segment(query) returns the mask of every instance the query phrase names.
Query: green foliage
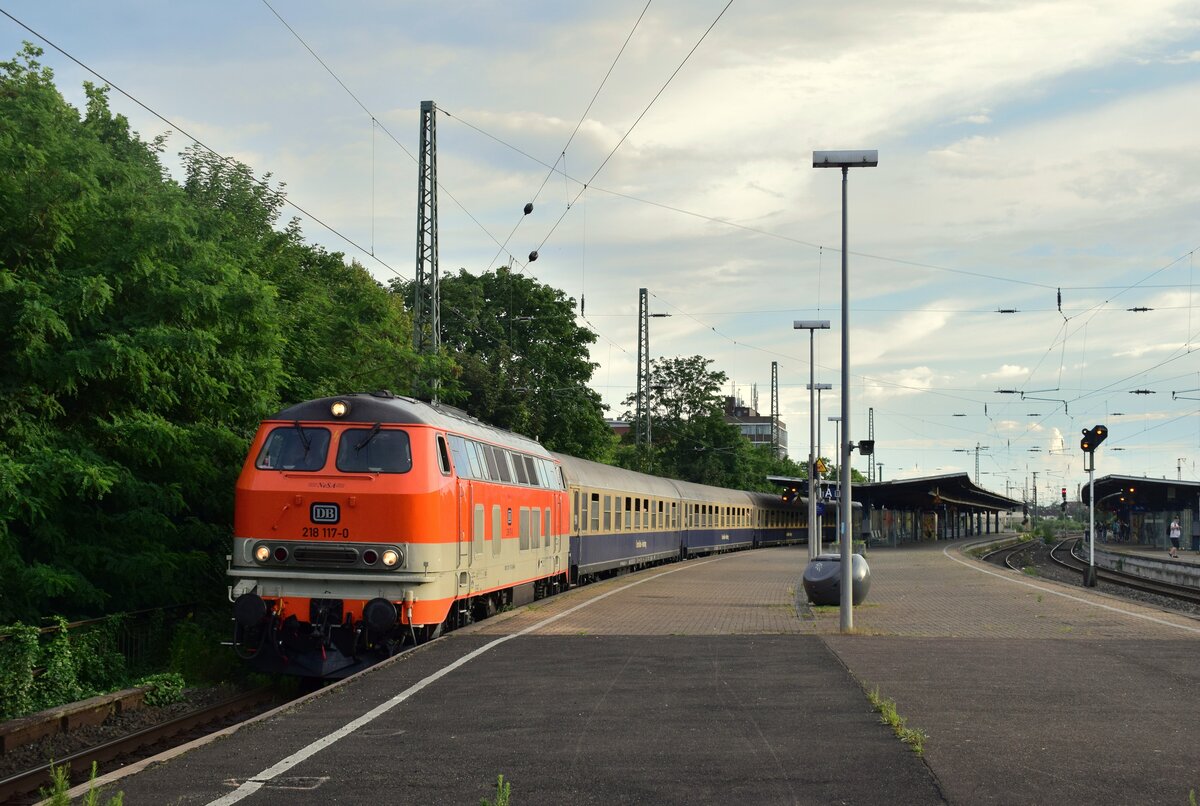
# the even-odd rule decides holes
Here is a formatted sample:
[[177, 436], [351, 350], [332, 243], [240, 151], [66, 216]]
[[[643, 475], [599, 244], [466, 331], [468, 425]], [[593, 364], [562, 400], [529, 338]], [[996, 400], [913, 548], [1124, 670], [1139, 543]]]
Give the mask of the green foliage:
[[[588, 347], [597, 338], [593, 332], [575, 324], [574, 301], [560, 291], [503, 267], [476, 277], [464, 270], [440, 278], [442, 345], [458, 367], [456, 377], [443, 376], [442, 397], [455, 403], [485, 422], [536, 438], [549, 449], [597, 461], [609, 457], [615, 439], [604, 418], [600, 396], [587, 386], [597, 365], [589, 360]], [[407, 300], [413, 299], [414, 283], [394, 280], [393, 289]]]
[[157, 707], [171, 704], [183, 700], [182, 694], [185, 684], [184, 678], [178, 672], [166, 672], [147, 676], [135, 682], [135, 686], [149, 686], [150, 688], [146, 693], [144, 701], [147, 705]]
[[116, 647], [116, 633], [122, 623], [118, 616], [84, 630], [68, 633], [65, 619], [58, 617], [55, 621], [58, 628], [41, 637], [37, 628], [17, 624], [2, 630], [9, 637], [0, 643], [0, 719], [8, 719], [121, 688], [127, 682], [124, 658]]
[[35, 701], [37, 709], [44, 709], [58, 704], [73, 702], [84, 698], [85, 694], [83, 687], [79, 683], [76, 672], [77, 662], [71, 644], [65, 619], [56, 617], [58, 630], [52, 633], [50, 641], [43, 649], [41, 655], [44, 671], [35, 681]]
[[2, 630], [7, 638], [0, 642], [0, 721], [11, 719], [34, 711], [34, 673], [39, 653], [38, 628], [17, 623]]
[[83, 113], [66, 104], [34, 47], [28, 45], [15, 60], [0, 63], [0, 306], [0, 391], [6, 402], [0, 410], [0, 623], [60, 612], [72, 618], [218, 597], [223, 590], [234, 484], [256, 423], [286, 402], [347, 390], [408, 387], [414, 369], [425, 369], [410, 346], [411, 324], [401, 300], [343, 257], [303, 243], [296, 223], [277, 229], [284, 193], [245, 167], [194, 147], [182, 153], [185, 179], [176, 183], [160, 160], [165, 139], [143, 140], [108, 106], [107, 89], [88, 85]]
[[169, 656], [169, 668], [193, 683], [217, 683], [229, 680], [241, 673], [242, 665], [233, 653], [219, 651], [220, 642], [228, 637], [228, 614], [224, 612], [222, 620], [210, 619], [197, 620], [190, 618], [177, 624], [170, 641]]
[[[68, 795], [70, 787], [69, 777], [70, 769], [68, 765], [57, 765], [51, 764], [51, 789], [40, 789], [40, 795], [48, 806], [70, 806], [70, 799]], [[97, 763], [93, 762], [90, 773], [89, 781], [93, 786], [86, 792], [82, 802], [84, 806], [100, 806], [99, 793], [94, 787], [94, 782], [98, 773]], [[123, 791], [118, 793], [104, 802], [104, 806], [123, 806]]]
[[[738, 428], [725, 421], [720, 391], [725, 381], [725, 374], [709, 369], [712, 361], [701, 356], [665, 358], [651, 361], [652, 410], [652, 444], [636, 445], [633, 432], [624, 439], [615, 454], [615, 463], [626, 468], [687, 481], [729, 488], [775, 492], [777, 488], [766, 480], [769, 475], [808, 478], [804, 465], [774, 456], [769, 449], [753, 445], [742, 436]], [[629, 395], [624, 402], [627, 407], [636, 405], [636, 395]], [[622, 418], [632, 421], [635, 412], [626, 410]]]
[[497, 781], [497, 786], [495, 800], [491, 801], [482, 797], [480, 802], [481, 806], [510, 806], [511, 783], [504, 781], [503, 775], [499, 775]]

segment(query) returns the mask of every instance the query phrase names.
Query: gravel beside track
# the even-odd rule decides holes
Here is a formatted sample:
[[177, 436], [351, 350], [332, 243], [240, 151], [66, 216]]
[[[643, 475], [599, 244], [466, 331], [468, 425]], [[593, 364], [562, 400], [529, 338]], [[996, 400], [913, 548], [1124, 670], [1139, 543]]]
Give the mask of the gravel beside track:
[[[1014, 563], [1024, 568], [1027, 574], [1076, 586], [1082, 586], [1081, 575], [1059, 566], [1050, 559], [1050, 551], [1059, 541], [1049, 545], [1040, 540], [1033, 540], [1024, 544], [1024, 548], [1018, 553]], [[1200, 605], [1183, 601], [1167, 596], [1135, 590], [1121, 585], [1105, 581], [1101, 579], [1093, 590], [1122, 599], [1131, 600], [1146, 605], [1173, 612], [1177, 612], [1200, 618]]]

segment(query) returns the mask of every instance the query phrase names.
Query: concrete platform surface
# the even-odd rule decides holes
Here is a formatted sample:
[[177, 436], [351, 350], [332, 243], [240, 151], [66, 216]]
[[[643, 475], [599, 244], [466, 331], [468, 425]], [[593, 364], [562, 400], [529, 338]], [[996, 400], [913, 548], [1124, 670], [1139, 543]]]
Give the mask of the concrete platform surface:
[[[872, 585], [868, 601], [855, 610], [856, 634], [839, 634], [837, 608], [811, 608], [795, 602], [806, 549], [768, 549], [672, 565], [586, 587], [472, 626], [164, 762], [140, 765], [136, 774], [110, 781], [104, 794], [125, 791], [125, 804], [291, 804], [324, 803], [473, 804], [494, 796], [496, 775], [511, 781], [513, 805], [573, 803], [1188, 803], [1188, 789], [1200, 789], [1200, 622], [981, 564], [945, 543], [871, 551]], [[879, 722], [863, 691], [876, 688], [912, 726], [928, 733], [923, 757], [914, 753]]]

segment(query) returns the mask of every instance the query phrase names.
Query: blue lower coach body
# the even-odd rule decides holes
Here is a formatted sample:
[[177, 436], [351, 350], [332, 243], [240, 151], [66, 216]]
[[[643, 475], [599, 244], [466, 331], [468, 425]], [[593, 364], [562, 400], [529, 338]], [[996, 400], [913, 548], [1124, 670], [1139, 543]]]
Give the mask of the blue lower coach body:
[[651, 532], [633, 532], [589, 533], [582, 535], [572, 535], [570, 539], [571, 562], [574, 579], [627, 568], [639, 567], [659, 562], [680, 559], [682, 532], [677, 530]]

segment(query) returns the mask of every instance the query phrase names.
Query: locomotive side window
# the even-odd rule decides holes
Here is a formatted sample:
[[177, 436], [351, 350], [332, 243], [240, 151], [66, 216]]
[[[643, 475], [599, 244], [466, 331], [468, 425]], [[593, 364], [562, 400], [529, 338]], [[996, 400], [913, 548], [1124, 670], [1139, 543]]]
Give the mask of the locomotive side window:
[[330, 440], [330, 433], [327, 429], [301, 427], [297, 426], [283, 426], [273, 429], [267, 438], [256, 460], [255, 466], [259, 469], [317, 471], [324, 467]]
[[525, 485], [529, 484], [529, 480], [523, 460], [522, 455], [513, 453], [515, 454], [510, 454], [516, 481], [520, 484]]
[[368, 429], [348, 429], [342, 433], [339, 441], [336, 464], [338, 469], [344, 472], [400, 473], [405, 473], [412, 469], [411, 445], [408, 433], [400, 430], [383, 430], [377, 425]]
[[440, 472], [444, 475], [449, 475], [451, 471], [449, 453], [446, 438], [442, 435], [438, 435], [437, 437], [439, 468]]
[[468, 459], [471, 465], [474, 476], [479, 479], [488, 480], [491, 478], [489, 467], [485, 458], [485, 451], [483, 446], [478, 443], [470, 440], [467, 444], [468, 451]]
[[579, 531], [580, 527], [580, 509], [581, 495], [577, 489], [573, 496], [573, 531]]
[[532, 457], [526, 456], [520, 456], [520, 460], [524, 462], [528, 479], [530, 485], [541, 486], [538, 476], [535, 461]]
[[471, 469], [467, 455], [468, 451], [466, 439], [452, 435], [449, 438], [449, 444], [453, 459], [454, 467], [459, 477], [466, 478], [473, 477], [474, 475]]
[[492, 447], [491, 451], [495, 458], [496, 465], [499, 473], [499, 479], [506, 483], [511, 483], [513, 479], [511, 469], [509, 465], [507, 452], [500, 448]]
[[549, 474], [547, 464], [544, 460], [538, 459], [533, 460], [537, 475], [539, 486], [546, 488], [552, 488]]
[[488, 470], [487, 478], [494, 481], [499, 481], [501, 478], [499, 472], [494, 450], [491, 446], [483, 445], [478, 445], [479, 448], [485, 460]]

